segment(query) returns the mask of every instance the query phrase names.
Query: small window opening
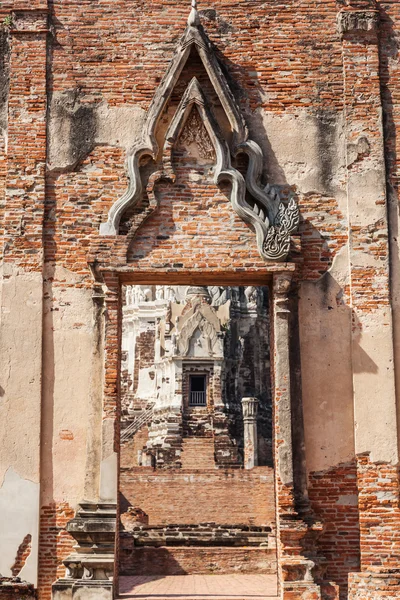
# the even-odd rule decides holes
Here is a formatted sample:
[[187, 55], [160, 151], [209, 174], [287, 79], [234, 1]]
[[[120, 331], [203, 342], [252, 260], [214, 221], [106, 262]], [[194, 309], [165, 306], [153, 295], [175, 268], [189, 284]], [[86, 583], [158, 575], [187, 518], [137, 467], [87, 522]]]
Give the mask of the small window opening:
[[194, 375], [190, 377], [190, 389], [189, 406], [206, 406], [206, 375]]

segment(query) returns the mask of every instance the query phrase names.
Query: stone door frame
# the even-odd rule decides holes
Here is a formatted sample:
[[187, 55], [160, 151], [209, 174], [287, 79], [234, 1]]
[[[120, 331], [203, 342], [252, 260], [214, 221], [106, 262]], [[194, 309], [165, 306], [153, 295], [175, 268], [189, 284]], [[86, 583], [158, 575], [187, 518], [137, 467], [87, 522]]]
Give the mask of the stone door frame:
[[[290, 357], [290, 337], [292, 312], [290, 308], [289, 296], [296, 267], [293, 263], [275, 263], [252, 272], [210, 270], [206, 272], [188, 271], [181, 273], [174, 271], [141, 272], [126, 269], [103, 271], [103, 282], [105, 317], [104, 344], [104, 388], [102, 446], [102, 460], [100, 470], [100, 502], [115, 502], [117, 506], [117, 524], [119, 519], [118, 510], [120, 447], [120, 376], [122, 329], [122, 285], [241, 285], [268, 286], [270, 290], [270, 303], [271, 325], [270, 332], [273, 420], [273, 446], [278, 579], [281, 598], [302, 598], [311, 592], [314, 598], [320, 598], [320, 591], [314, 580], [313, 573], [316, 563], [304, 555], [304, 545], [302, 541], [310, 531], [310, 525], [301, 520], [296, 510], [293, 468], [292, 419], [292, 399]], [[116, 596], [118, 592], [119, 534], [116, 526], [115, 539], [114, 585]], [[114, 497], [110, 497], [114, 490]]]

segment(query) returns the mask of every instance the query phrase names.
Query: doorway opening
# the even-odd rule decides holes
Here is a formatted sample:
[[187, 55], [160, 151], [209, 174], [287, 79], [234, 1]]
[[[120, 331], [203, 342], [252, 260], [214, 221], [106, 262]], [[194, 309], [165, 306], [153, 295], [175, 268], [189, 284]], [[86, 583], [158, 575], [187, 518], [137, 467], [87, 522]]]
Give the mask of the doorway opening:
[[207, 375], [190, 375], [190, 387], [189, 406], [206, 406], [207, 404], [206, 376]]
[[121, 391], [121, 407], [119, 576], [121, 597], [210, 597], [277, 598], [277, 572], [270, 363], [269, 289], [262, 286], [186, 286], [130, 285], [123, 288]]

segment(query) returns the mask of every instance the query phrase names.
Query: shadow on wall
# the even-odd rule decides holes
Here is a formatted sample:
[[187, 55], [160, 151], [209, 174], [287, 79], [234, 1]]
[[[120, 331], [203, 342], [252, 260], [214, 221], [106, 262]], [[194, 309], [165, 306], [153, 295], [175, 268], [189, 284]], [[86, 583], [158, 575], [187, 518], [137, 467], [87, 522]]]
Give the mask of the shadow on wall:
[[[151, 577], [156, 579], [162, 579], [167, 576], [187, 575], [188, 571], [183, 568], [174, 556], [172, 551], [165, 547], [143, 547], [130, 549], [121, 547], [120, 550], [120, 577], [124, 578], [128, 576], [142, 576]], [[124, 583], [124, 579], [122, 579], [120, 585], [120, 593], [123, 593]], [[201, 555], [201, 549], [195, 548], [196, 551]], [[132, 585], [128, 588], [132, 591]]]

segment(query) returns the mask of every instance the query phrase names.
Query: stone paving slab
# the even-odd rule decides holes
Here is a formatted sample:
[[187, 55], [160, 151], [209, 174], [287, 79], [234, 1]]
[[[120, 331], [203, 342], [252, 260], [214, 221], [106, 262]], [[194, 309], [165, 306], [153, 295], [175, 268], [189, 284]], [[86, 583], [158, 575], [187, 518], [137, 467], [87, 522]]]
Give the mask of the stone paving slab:
[[277, 600], [277, 575], [252, 575], [230, 574], [228, 575], [197, 575], [120, 577], [120, 598], [126, 599], [131, 598], [145, 600], [199, 600], [203, 598], [207, 600]]

